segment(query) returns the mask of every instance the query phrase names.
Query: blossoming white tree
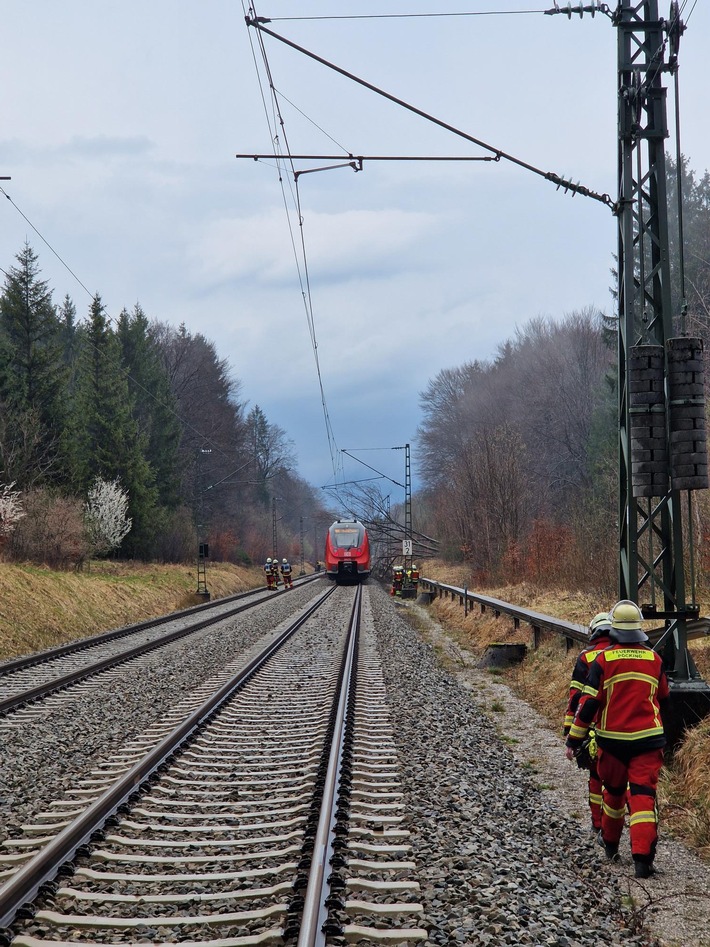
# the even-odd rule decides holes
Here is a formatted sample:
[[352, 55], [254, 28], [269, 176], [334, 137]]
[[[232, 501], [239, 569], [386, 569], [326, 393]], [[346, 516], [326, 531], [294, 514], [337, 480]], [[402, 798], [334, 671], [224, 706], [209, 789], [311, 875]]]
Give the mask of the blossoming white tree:
[[132, 519], [127, 516], [128, 500], [128, 492], [122, 489], [118, 477], [113, 481], [107, 481], [97, 477], [88, 493], [88, 498], [84, 508], [84, 515], [87, 533], [93, 552], [99, 555], [104, 554], [119, 546], [121, 542], [131, 529]]
[[26, 515], [20, 501], [21, 492], [13, 490], [14, 482], [12, 483], [3, 485], [0, 489], [0, 541], [6, 538], [12, 533], [20, 518]]

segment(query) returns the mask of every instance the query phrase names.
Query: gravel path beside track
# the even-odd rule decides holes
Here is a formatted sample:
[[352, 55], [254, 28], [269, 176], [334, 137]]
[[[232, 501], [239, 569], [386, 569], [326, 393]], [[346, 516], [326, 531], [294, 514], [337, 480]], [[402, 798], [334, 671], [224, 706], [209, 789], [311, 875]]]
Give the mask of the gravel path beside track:
[[[590, 836], [585, 775], [564, 758], [561, 737], [550, 730], [546, 720], [490, 673], [476, 669], [477, 659], [452, 641], [425, 608], [408, 602], [424, 632], [425, 644], [402, 618], [393, 620], [382, 644], [401, 666], [390, 665], [390, 674], [415, 690], [416, 713], [408, 711], [404, 693], [401, 706], [406, 752], [422, 755], [409, 763], [412, 793], [426, 793], [442, 815], [438, 826], [425, 810], [421, 814], [422, 833], [427, 846], [437, 842], [450, 850], [451, 868], [459, 868], [464, 889], [469, 889], [470, 906], [446, 905], [451, 889], [437, 889], [443, 878], [431, 879], [436, 900], [441, 900], [442, 930], [455, 940], [432, 937], [432, 943], [492, 944], [540, 944], [570, 947], [591, 943], [657, 944], [666, 947], [707, 947], [710, 943], [710, 868], [683, 845], [661, 833], [656, 863], [657, 875], [646, 881], [635, 881], [626, 831], [619, 865], [610, 865]], [[479, 894], [484, 893], [492, 939], [460, 938], [470, 913]], [[532, 940], [525, 940], [516, 933], [523, 896], [526, 892], [530, 921], [541, 924]], [[498, 776], [492, 786], [486, 771], [498, 766], [505, 777]], [[646, 924], [645, 940], [622, 925], [636, 930]], [[502, 869], [506, 857], [516, 866], [506, 873]], [[438, 753], [447, 762], [442, 778]], [[445, 664], [444, 671], [432, 666], [438, 662]], [[623, 904], [623, 921], [619, 911], [619, 897]], [[433, 746], [427, 735], [437, 733]], [[449, 743], [440, 730], [449, 731]]]

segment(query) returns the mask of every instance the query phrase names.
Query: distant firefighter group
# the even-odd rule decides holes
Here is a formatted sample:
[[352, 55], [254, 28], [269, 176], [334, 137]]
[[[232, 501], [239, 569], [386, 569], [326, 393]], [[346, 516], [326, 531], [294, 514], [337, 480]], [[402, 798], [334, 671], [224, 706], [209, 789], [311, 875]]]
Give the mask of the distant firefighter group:
[[419, 577], [419, 570], [415, 564], [406, 567], [399, 565], [393, 567], [392, 583], [390, 595], [395, 596], [400, 596], [408, 594], [415, 595], [418, 587]]
[[264, 566], [267, 583], [267, 589], [273, 590], [277, 590], [279, 586], [279, 573], [285, 589], [292, 589], [292, 567], [285, 557], [279, 566], [278, 558], [268, 557]]

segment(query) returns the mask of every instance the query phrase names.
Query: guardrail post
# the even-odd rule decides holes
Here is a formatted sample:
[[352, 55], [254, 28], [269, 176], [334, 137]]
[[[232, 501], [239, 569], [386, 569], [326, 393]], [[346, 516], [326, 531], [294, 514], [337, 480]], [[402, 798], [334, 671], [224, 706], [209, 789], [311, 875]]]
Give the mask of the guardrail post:
[[468, 605], [467, 586], [464, 586], [464, 617], [467, 617], [468, 611]]
[[541, 630], [539, 626], [533, 624], [532, 628], [533, 634], [533, 646], [536, 651], [540, 644]]

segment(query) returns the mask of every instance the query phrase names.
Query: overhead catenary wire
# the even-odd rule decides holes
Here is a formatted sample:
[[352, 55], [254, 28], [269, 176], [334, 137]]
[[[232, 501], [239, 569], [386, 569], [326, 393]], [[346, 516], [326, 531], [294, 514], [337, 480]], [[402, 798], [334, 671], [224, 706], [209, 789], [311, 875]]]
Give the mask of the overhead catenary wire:
[[253, 27], [259, 34], [264, 33], [330, 69], [426, 120], [494, 154], [496, 160], [506, 160], [555, 184], [557, 188], [573, 194], [580, 194], [602, 203], [616, 211], [616, 206], [609, 194], [600, 194], [580, 184], [566, 179], [555, 172], [545, 171], [490, 144], [434, 116], [337, 65], [266, 27], [267, 18], [253, 16], [245, 18], [247, 25]]
[[[292, 160], [288, 154], [288, 142], [283, 118], [280, 112], [278, 98], [263, 42], [259, 42], [272, 94], [272, 102], [278, 123], [282, 129], [287, 155], [280, 154], [284, 159], [288, 158], [292, 172], [295, 190], [292, 194], [297, 214], [300, 234], [301, 254], [303, 273], [296, 246], [288, 204], [285, 193], [283, 177], [279, 167], [279, 180], [282, 190], [287, 220], [301, 291], [316, 369], [326, 432], [334, 475], [337, 475], [337, 447], [326, 401], [318, 350], [307, 256], [303, 220], [298, 182]], [[279, 135], [274, 135], [275, 141], [280, 142]]]
[[[285, 125], [279, 104], [279, 96], [272, 74], [262, 36], [259, 36], [259, 47], [270, 92], [271, 104], [273, 111], [273, 118], [268, 117], [268, 109], [264, 108], [275, 147], [275, 153], [291, 242], [294, 256], [316, 369], [326, 433], [334, 476], [337, 476], [338, 458], [337, 446], [327, 404], [319, 355], [304, 229], [304, 219], [302, 211], [298, 178], [290, 153]], [[292, 198], [297, 216], [300, 235], [300, 254], [297, 250], [293, 227], [286, 194], [285, 185], [279, 161], [289, 162], [293, 176]], [[261, 77], [257, 67], [257, 76], [261, 91], [262, 101], [267, 101], [261, 86]], [[254, 6], [250, 4], [249, 11], [250, 16], [255, 16]], [[245, 12], [245, 20], [249, 20], [243, 2], [242, 7]], [[256, 66], [256, 58], [252, 46], [252, 51]]]
[[37, 228], [29, 219], [19, 207], [9, 194], [0, 186], [0, 191], [10, 202], [17, 211], [48, 248], [92, 299], [95, 297], [82, 281]]
[[[152, 392], [135, 379], [127, 369], [119, 365], [119, 369], [125, 378], [130, 381], [156, 404], [170, 413], [186, 429], [191, 431], [203, 444], [208, 443], [218, 453], [227, 458], [232, 456], [202, 432], [197, 430], [170, 405], [162, 401]], [[92, 301], [96, 300], [98, 294], [92, 293], [65, 260], [49, 242], [8, 193], [0, 185], [0, 191], [10, 202], [15, 209], [86, 293]], [[94, 349], [102, 358], [106, 357], [105, 353], [90, 343]], [[12, 279], [12, 274], [1, 268], [0, 270], [8, 279]], [[107, 315], [107, 322], [112, 323], [116, 321]], [[103, 305], [101, 310], [105, 312]]]
[[422, 13], [358, 14], [334, 14], [303, 16], [269, 17], [273, 21], [354, 20], [401, 19], [426, 18], [444, 18], [467, 17], [496, 16], [521, 15], [546, 13], [546, 10], [494, 10], [490, 11], [435, 12]]

